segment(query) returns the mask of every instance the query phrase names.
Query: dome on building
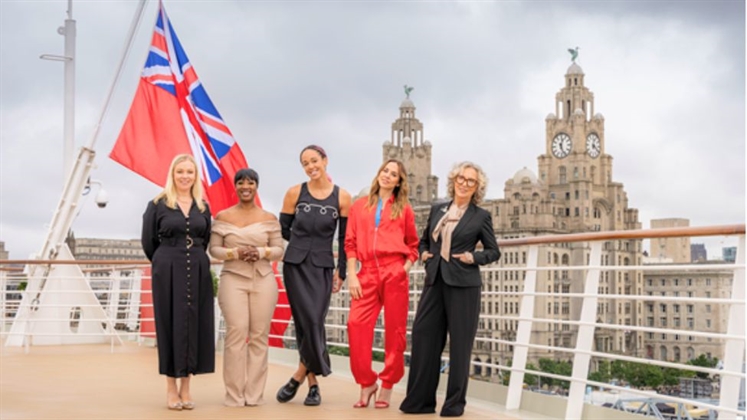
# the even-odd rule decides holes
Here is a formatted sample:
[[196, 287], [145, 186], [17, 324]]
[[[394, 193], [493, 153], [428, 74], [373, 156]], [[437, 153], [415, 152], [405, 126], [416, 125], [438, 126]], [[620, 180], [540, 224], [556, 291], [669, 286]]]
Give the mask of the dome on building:
[[566, 75], [575, 74], [584, 74], [583, 70], [582, 69], [579, 65], [574, 62], [571, 65], [568, 69], [566, 73]]
[[370, 186], [367, 186], [360, 190], [360, 191], [357, 196], [353, 197], [354, 200], [356, 200], [362, 197], [364, 197], [368, 196], [370, 190]]
[[409, 136], [405, 136], [403, 140], [403, 144], [412, 144], [412, 141], [410, 137]]
[[579, 115], [583, 116], [584, 114], [583, 110], [580, 108], [576, 108], [573, 114], [575, 115]]
[[531, 170], [525, 167], [520, 170], [516, 172], [513, 178], [514, 185], [515, 184], [529, 183], [534, 184], [538, 183], [537, 177]]
[[545, 120], [553, 120], [557, 118], [555, 114], [554, 113], [550, 113], [546, 116]]
[[595, 114], [593, 118], [597, 120], [604, 120], [604, 118], [602, 114], [600, 113], [596, 113], [598, 114]]
[[415, 106], [413, 102], [408, 98], [407, 98], [403, 100], [400, 106], [400, 108], [415, 108]]

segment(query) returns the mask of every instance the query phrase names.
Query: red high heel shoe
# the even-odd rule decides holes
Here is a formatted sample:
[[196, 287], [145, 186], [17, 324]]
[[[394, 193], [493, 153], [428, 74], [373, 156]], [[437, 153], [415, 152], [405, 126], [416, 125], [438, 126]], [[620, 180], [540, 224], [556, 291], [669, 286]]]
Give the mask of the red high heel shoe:
[[[372, 397], [374, 397], [378, 390], [378, 385], [376, 384], [375, 383], [373, 391], [367, 395], [365, 403], [362, 398], [361, 400], [360, 400], [354, 404], [353, 408], [364, 408], [368, 407], [369, 404]], [[367, 388], [361, 388], [363, 389], [361, 390], [365, 389]]]
[[[385, 409], [390, 407], [390, 405], [389, 401], [385, 400], [381, 400], [377, 399], [374, 404], [374, 408], [379, 409]], [[381, 397], [384, 390], [389, 390], [388, 397], [391, 398], [391, 391], [390, 389], [382, 388], [382, 393], [379, 394], [379, 398]]]

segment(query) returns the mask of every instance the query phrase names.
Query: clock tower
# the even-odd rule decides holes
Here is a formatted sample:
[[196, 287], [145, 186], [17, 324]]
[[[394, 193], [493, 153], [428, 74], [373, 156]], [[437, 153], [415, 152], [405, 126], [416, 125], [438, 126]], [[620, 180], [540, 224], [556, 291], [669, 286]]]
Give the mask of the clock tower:
[[545, 153], [538, 158], [539, 179], [549, 187], [551, 195], [564, 200], [568, 205], [563, 209], [564, 215], [570, 217], [568, 229], [572, 231], [605, 230], [614, 230], [627, 228], [621, 219], [616, 224], [614, 216], [609, 224], [600, 222], [603, 214], [609, 214], [620, 191], [613, 192], [612, 184], [612, 157], [605, 153], [604, 117], [598, 113], [594, 114], [594, 95], [584, 84], [584, 71], [575, 61], [566, 71], [564, 87], [555, 95], [555, 113], [550, 113], [545, 120], [546, 128]]
[[[585, 85], [585, 73], [574, 61], [565, 71], [563, 87], [555, 94], [554, 112], [545, 117], [544, 152], [538, 156], [537, 174], [525, 166], [505, 182], [503, 199], [487, 200], [481, 205], [493, 214], [494, 231], [498, 239], [587, 232], [639, 229], [638, 210], [628, 206], [628, 198], [622, 183], [613, 181], [613, 158], [605, 151], [605, 118], [595, 111], [594, 95]], [[536, 296], [534, 317], [568, 321], [579, 320], [581, 301], [569, 295], [584, 292], [585, 274], [577, 270], [569, 270], [567, 266], [583, 266], [590, 263], [590, 248], [587, 242], [540, 245], [538, 266], [548, 268], [537, 276], [537, 291], [550, 292], [550, 296]], [[523, 275], [519, 270], [527, 264], [528, 247], [509, 248], [496, 266], [509, 271], [490, 274], [493, 278], [483, 278], [494, 290], [503, 291], [521, 290]], [[643, 313], [641, 300], [619, 298], [613, 303], [605, 302], [597, 308], [597, 322], [633, 326], [642, 325]], [[641, 270], [602, 270], [599, 287], [600, 294], [641, 295], [643, 286]], [[620, 330], [598, 330], [594, 337], [596, 349], [631, 354], [642, 351], [643, 333]], [[639, 240], [607, 241], [603, 246], [601, 265], [639, 265], [641, 261], [641, 244]], [[549, 329], [544, 324], [532, 331], [532, 342], [555, 347], [573, 347], [579, 331], [575, 325], [556, 325]], [[516, 316], [519, 312], [520, 297], [490, 297], [485, 298], [486, 305], [498, 309], [498, 315]], [[517, 321], [499, 320], [496, 325], [487, 321], [483, 335], [512, 340], [517, 330]], [[500, 345], [498, 351], [492, 350], [481, 357], [505, 362], [512, 354], [511, 347]], [[529, 358], [534, 361], [544, 357], [555, 358], [565, 357], [560, 352], [530, 349]]]

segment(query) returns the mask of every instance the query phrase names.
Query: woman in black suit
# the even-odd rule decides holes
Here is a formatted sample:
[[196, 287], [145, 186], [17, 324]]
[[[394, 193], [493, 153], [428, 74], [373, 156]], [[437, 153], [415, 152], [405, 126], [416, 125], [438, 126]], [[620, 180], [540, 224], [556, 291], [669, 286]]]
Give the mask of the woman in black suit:
[[[433, 206], [426, 227], [420, 240], [419, 249], [426, 273], [425, 284], [418, 307], [412, 331], [412, 354], [406, 396], [399, 409], [405, 413], [435, 413], [436, 396], [441, 364], [441, 357], [448, 333], [450, 338], [449, 359], [449, 375], [446, 398], [440, 413], [444, 417], [457, 417], [463, 414], [466, 403], [470, 359], [479, 319], [481, 292], [481, 279], [479, 266], [498, 261], [500, 254], [494, 233], [490, 213], [478, 206], [486, 192], [487, 178], [480, 167], [470, 162], [461, 162], [448, 175], [448, 192], [453, 201]], [[475, 251], [478, 242], [482, 243], [483, 250]]]

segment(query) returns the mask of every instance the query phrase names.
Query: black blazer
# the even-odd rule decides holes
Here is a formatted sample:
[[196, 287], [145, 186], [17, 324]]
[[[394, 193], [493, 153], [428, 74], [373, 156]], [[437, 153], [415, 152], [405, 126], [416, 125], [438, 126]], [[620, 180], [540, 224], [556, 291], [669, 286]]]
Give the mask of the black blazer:
[[[425, 285], [432, 285], [440, 268], [442, 280], [447, 284], [456, 287], [480, 287], [482, 283], [478, 265], [484, 265], [497, 261], [501, 256], [494, 233], [491, 216], [489, 212], [471, 203], [458, 223], [452, 234], [450, 255], [466, 252], [472, 252], [474, 259], [474, 264], [465, 264], [458, 259], [450, 257], [448, 262], [443, 259], [440, 254], [442, 242], [440, 236], [438, 241], [433, 240], [432, 234], [437, 224], [445, 214], [452, 202], [449, 202], [432, 206], [426, 227], [420, 240], [419, 251], [421, 255], [426, 251], [434, 255], [425, 262]], [[483, 250], [475, 252], [475, 248], [478, 242], [482, 242]]]

